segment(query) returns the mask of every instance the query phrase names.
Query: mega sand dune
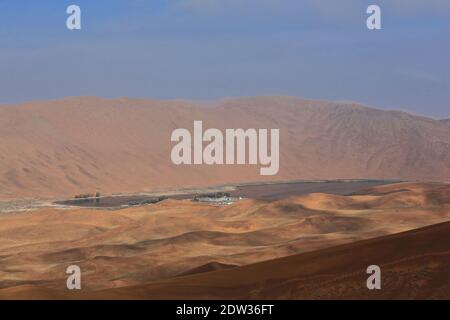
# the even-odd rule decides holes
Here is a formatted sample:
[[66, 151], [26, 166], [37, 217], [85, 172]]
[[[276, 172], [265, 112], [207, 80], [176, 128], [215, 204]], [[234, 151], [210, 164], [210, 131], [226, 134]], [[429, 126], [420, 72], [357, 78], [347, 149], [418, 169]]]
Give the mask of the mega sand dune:
[[[366, 242], [253, 266], [243, 267], [248, 265], [366, 239], [388, 235], [450, 220], [450, 185], [435, 183], [401, 183], [374, 187], [358, 194], [341, 196], [317, 193], [270, 201], [246, 199], [227, 206], [218, 206], [189, 201], [167, 200], [157, 204], [114, 211], [84, 209], [64, 210], [56, 208], [45, 208], [32, 212], [0, 214], [0, 298], [49, 298], [53, 297], [78, 298], [66, 290], [66, 268], [71, 265], [79, 265], [82, 271], [83, 294], [93, 294], [92, 297], [143, 298], [297, 298], [358, 297], [364, 273], [361, 266], [372, 264], [395, 266], [394, 273], [405, 274], [405, 278], [389, 278], [391, 271], [383, 275], [390, 279], [383, 283], [398, 291], [397, 297], [407, 294], [416, 294], [407, 287], [414, 284], [415, 275], [426, 274], [433, 283], [442, 275], [442, 281], [446, 280], [442, 265], [448, 270], [448, 260], [443, 249], [448, 248], [448, 226], [441, 231], [426, 236], [422, 242], [403, 236], [387, 238], [381, 242]], [[427, 287], [427, 278], [418, 278], [419, 285]], [[436, 284], [430, 284], [430, 288], [440, 288]], [[432, 296], [441, 297], [437, 290]], [[441, 258], [430, 253], [443, 254]], [[343, 291], [334, 291], [342, 285]], [[117, 291], [108, 291], [116, 288], [124, 288]], [[371, 297], [364, 293], [361, 297]]]
[[[0, 107], [0, 198], [72, 196], [76, 194], [99, 191], [103, 193], [144, 191], [168, 187], [187, 187], [262, 180], [375, 178], [410, 179], [450, 181], [450, 127], [446, 122], [395, 111], [384, 111], [347, 103], [332, 103], [284, 97], [256, 97], [254, 98], [228, 99], [209, 104], [178, 101], [84, 98], [73, 98]], [[173, 129], [186, 128], [193, 131], [193, 120], [202, 120], [205, 128], [234, 129], [263, 128], [280, 130], [280, 170], [278, 175], [263, 177], [259, 175], [259, 166], [174, 166], [170, 158], [172, 144], [170, 139]]]

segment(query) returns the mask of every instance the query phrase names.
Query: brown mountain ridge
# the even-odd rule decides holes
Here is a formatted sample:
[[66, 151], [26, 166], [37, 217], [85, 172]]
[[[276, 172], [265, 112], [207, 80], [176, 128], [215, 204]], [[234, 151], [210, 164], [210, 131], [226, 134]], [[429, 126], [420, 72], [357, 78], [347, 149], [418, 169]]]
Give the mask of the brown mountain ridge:
[[[2, 105], [0, 111], [0, 198], [41, 197], [67, 197], [78, 193], [99, 191], [105, 193], [144, 191], [168, 187], [172, 188], [267, 180], [363, 178], [450, 181], [450, 127], [446, 122], [395, 111], [385, 111], [348, 103], [333, 103], [285, 97], [258, 97], [221, 100], [213, 103], [199, 103], [183, 101], [141, 100], [124, 98], [112, 100], [90, 97], [81, 97], [14, 105]], [[192, 131], [194, 120], [202, 120], [205, 128], [280, 128], [280, 170], [278, 176], [259, 176], [259, 166], [176, 166], [171, 163], [170, 154], [173, 145], [170, 140], [172, 130], [184, 127]]]

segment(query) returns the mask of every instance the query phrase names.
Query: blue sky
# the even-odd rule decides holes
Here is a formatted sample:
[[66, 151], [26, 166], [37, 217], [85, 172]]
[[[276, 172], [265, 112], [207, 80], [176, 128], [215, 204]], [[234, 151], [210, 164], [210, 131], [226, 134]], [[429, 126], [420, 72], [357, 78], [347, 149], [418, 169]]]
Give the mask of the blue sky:
[[[450, 118], [450, 0], [303, 0], [71, 0], [0, 0], [0, 103], [12, 103], [70, 96], [91, 95], [115, 98], [120, 96], [209, 100], [223, 97], [277, 94], [328, 100], [351, 100], [382, 108], [405, 110], [438, 118]], [[82, 8], [82, 31], [68, 31], [65, 26], [66, 6], [76, 4]], [[366, 27], [366, 9], [369, 4], [378, 4], [382, 9], [382, 31], [369, 31]]]

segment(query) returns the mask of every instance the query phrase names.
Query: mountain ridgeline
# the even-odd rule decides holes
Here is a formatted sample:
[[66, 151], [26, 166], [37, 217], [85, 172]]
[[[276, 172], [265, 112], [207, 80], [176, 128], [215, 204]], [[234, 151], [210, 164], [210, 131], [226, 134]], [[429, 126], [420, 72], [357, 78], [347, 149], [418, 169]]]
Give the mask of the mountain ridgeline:
[[[121, 98], [113, 100], [90, 97], [81, 97], [14, 105], [2, 105], [0, 109], [0, 198], [44, 197], [69, 196], [93, 190], [108, 193], [141, 191], [164, 188], [191, 187], [240, 182], [297, 179], [393, 179], [450, 181], [450, 122], [446, 120], [434, 120], [397, 111], [385, 111], [349, 103], [333, 103], [285, 97], [262, 97], [227, 99], [211, 103], [201, 103], [172, 100], [142, 100]], [[192, 128], [194, 120], [201, 120], [206, 128], [226, 129], [231, 128], [280, 129], [280, 168], [277, 176], [260, 176], [258, 166], [246, 165], [219, 165], [177, 166], [172, 163], [170, 156], [173, 145], [170, 140], [172, 131], [179, 128]]]

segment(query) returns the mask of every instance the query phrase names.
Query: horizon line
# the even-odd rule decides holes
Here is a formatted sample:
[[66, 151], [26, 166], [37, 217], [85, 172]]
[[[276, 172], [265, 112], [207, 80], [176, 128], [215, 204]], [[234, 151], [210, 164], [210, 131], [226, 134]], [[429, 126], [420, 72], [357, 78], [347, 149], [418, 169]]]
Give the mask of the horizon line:
[[411, 116], [425, 118], [436, 121], [445, 121], [450, 120], [450, 116], [438, 118], [434, 116], [418, 113], [407, 109], [377, 106], [370, 105], [365, 103], [352, 100], [334, 100], [315, 98], [308, 98], [294, 95], [274, 94], [261, 94], [257, 95], [229, 96], [218, 97], [211, 99], [174, 98], [133, 97], [127, 96], [108, 97], [97, 95], [83, 95], [65, 96], [52, 98], [29, 100], [20, 102], [6, 103], [0, 102], [0, 107], [8, 107], [28, 105], [37, 103], [56, 102], [65, 100], [88, 99], [97, 99], [107, 101], [118, 101], [122, 100], [139, 101], [148, 101], [181, 102], [205, 105], [210, 104], [211, 106], [228, 101], [249, 99], [266, 98], [272, 98], [293, 99], [305, 102], [306, 101], [342, 105], [351, 105], [386, 112], [396, 112], [410, 115]]

